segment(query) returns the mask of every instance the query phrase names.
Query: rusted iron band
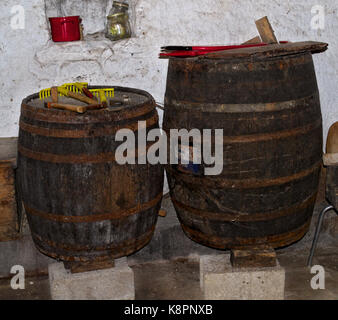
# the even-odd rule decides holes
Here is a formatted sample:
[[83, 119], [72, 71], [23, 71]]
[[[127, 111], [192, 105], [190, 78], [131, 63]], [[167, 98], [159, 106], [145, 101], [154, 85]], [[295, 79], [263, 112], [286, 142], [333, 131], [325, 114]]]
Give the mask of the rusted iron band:
[[66, 251], [86, 251], [90, 252], [93, 251], [95, 252], [111, 250], [121, 251], [127, 247], [144, 241], [144, 239], [148, 239], [153, 233], [155, 229], [155, 226], [152, 226], [150, 230], [138, 238], [128, 240], [118, 245], [109, 244], [101, 246], [81, 245], [77, 245], [73, 244], [73, 245], [62, 243], [57, 242], [46, 239], [35, 233], [32, 234], [33, 239], [38, 241], [51, 247]]
[[300, 210], [302, 210], [314, 205], [316, 199], [317, 191], [305, 200], [299, 203], [297, 203], [285, 209], [272, 211], [263, 213], [259, 213], [247, 214], [220, 212], [214, 212], [206, 211], [192, 207], [175, 199], [173, 196], [171, 198], [175, 206], [184, 210], [188, 212], [193, 215], [203, 218], [219, 221], [232, 222], [243, 222], [266, 221], [273, 220], [283, 216], [287, 216], [292, 215], [296, 213]]
[[[223, 136], [223, 144], [227, 145], [231, 144], [242, 143], [254, 143], [258, 142], [276, 140], [283, 139], [300, 135], [303, 135], [309, 132], [321, 127], [322, 123], [322, 119], [321, 118], [314, 122], [302, 127], [286, 130], [274, 132], [258, 134], [245, 135], [235, 136]], [[168, 139], [170, 139], [170, 129], [164, 127], [164, 131], [168, 134]], [[199, 144], [195, 140], [194, 143]], [[202, 140], [203, 142], [203, 135]]]
[[183, 111], [192, 112], [190, 111], [197, 112], [220, 113], [225, 115], [228, 113], [241, 113], [264, 112], [278, 111], [299, 108], [300, 106], [304, 106], [309, 105], [309, 102], [313, 100], [319, 99], [319, 94], [317, 92], [312, 95], [302, 98], [288, 101], [269, 103], [245, 104], [227, 104], [205, 103], [200, 103], [188, 101], [180, 101], [173, 99], [166, 99], [165, 105], [165, 109], [170, 112], [172, 108], [176, 112], [185, 112]]
[[[135, 132], [138, 131], [138, 121], [128, 125], [112, 125], [107, 128], [97, 128], [93, 129], [89, 128], [84, 130], [82, 129], [79, 130], [75, 128], [74, 130], [58, 129], [46, 128], [39, 126], [31, 125], [20, 120], [20, 129], [29, 133], [38, 135], [42, 136], [60, 138], [83, 138], [94, 137], [107, 136], [115, 134], [118, 130], [123, 129], [129, 129]], [[156, 113], [150, 118], [146, 119], [146, 126], [150, 127], [157, 123], [158, 123], [158, 116]]]
[[303, 178], [314, 173], [316, 171], [320, 170], [322, 163], [322, 159], [313, 166], [307, 169], [295, 174], [289, 176], [281, 177], [273, 179], [252, 179], [232, 180], [215, 176], [205, 176], [201, 177], [190, 174], [182, 173], [174, 169], [169, 165], [166, 166], [166, 170], [169, 174], [173, 175], [174, 179], [178, 180], [191, 185], [202, 185], [205, 187], [220, 189], [228, 188], [233, 190], [234, 189], [251, 189], [268, 187], [272, 186], [281, 185], [295, 181]]
[[237, 237], [233, 238], [218, 237], [213, 235], [209, 235], [192, 229], [185, 225], [182, 225], [182, 229], [188, 236], [188, 237], [197, 242], [209, 246], [220, 249], [225, 249], [229, 248], [236, 249], [243, 249], [253, 245], [262, 244], [268, 244], [274, 248], [286, 246], [291, 244], [299, 240], [305, 235], [308, 230], [310, 225], [311, 219], [309, 219], [305, 224], [294, 230], [289, 232], [276, 235], [269, 235], [264, 237], [250, 238], [241, 238]]
[[[98, 261], [102, 261], [107, 259], [116, 259], [125, 256], [127, 256], [139, 250], [145, 246], [151, 239], [153, 235], [154, 231], [154, 226], [151, 231], [142, 236], [137, 239], [127, 242], [131, 244], [127, 244], [125, 242], [121, 245], [114, 247], [110, 249], [94, 251], [93, 252], [105, 251], [105, 254], [99, 254], [91, 255], [91, 250], [86, 249], [85, 252], [79, 252], [78, 255], [66, 255], [55, 252], [62, 249], [59, 249], [60, 245], [57, 247], [49, 245], [51, 247], [49, 250], [45, 249], [47, 241], [50, 245], [52, 243], [43, 239], [39, 240], [36, 237], [36, 235], [32, 235], [34, 241], [39, 251], [53, 258], [65, 261], [75, 261], [79, 262]], [[63, 248], [63, 252], [68, 250]], [[74, 252], [75, 250], [71, 250]], [[54, 250], [51, 249], [54, 248]]]
[[156, 104], [148, 102], [142, 105], [133, 107], [132, 111], [127, 109], [116, 112], [104, 113], [104, 110], [100, 115], [96, 114], [96, 116], [78, 115], [66, 113], [64, 111], [52, 109], [40, 108], [30, 106], [26, 103], [22, 103], [21, 111], [21, 115], [24, 117], [40, 121], [51, 123], [74, 124], [90, 124], [114, 121], [118, 121], [125, 120], [138, 117], [146, 114], [156, 109]]
[[82, 216], [67, 216], [59, 214], [49, 213], [40, 211], [36, 209], [31, 208], [26, 204], [24, 202], [25, 209], [28, 215], [37, 216], [44, 219], [53, 221], [57, 222], [68, 223], [99, 222], [107, 220], [112, 220], [121, 219], [135, 214], [141, 212], [145, 211], [154, 207], [161, 201], [163, 193], [159, 193], [155, 198], [150, 201], [145, 203], [139, 204], [135, 207], [126, 210], [116, 211], [111, 213], [103, 214], [97, 214]]
[[[45, 162], [56, 163], [78, 164], [81, 163], [99, 163], [112, 162], [116, 161], [115, 152], [94, 154], [95, 155], [81, 154], [76, 155], [74, 154], [65, 155], [48, 153], [33, 151], [26, 148], [19, 144], [18, 147], [18, 152], [23, 156], [27, 158]], [[146, 145], [146, 151], [154, 144], [157, 142], [151, 142]], [[135, 149], [135, 159], [137, 159], [139, 155], [138, 149]], [[144, 156], [144, 153], [139, 154]]]

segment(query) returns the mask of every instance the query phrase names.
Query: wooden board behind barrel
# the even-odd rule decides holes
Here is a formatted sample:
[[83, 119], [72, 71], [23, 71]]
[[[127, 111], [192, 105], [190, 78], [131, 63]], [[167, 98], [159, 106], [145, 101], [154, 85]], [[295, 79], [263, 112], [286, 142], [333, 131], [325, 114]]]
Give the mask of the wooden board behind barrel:
[[336, 208], [338, 208], [338, 122], [335, 122], [330, 128], [328, 133], [326, 145], [326, 153], [324, 156], [324, 163], [326, 166], [326, 196], [330, 204], [331, 204]]

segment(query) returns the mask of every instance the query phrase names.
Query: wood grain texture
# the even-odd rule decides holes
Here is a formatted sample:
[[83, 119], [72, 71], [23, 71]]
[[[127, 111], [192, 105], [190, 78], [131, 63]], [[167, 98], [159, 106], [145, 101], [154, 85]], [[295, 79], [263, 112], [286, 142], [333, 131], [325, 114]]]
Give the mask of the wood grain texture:
[[[298, 42], [282, 44], [272, 44], [267, 46], [246, 48], [214, 52], [201, 56], [195, 59], [228, 59], [232, 60], [237, 58], [240, 59], [246, 58], [247, 59], [251, 58], [264, 60], [268, 58], [278, 57], [302, 53], [313, 53], [311, 54], [320, 53], [326, 51], [328, 47], [328, 43], [309, 41], [303, 42]], [[172, 59], [178, 59], [177, 57]]]
[[260, 35], [262, 42], [270, 44], [276, 44], [279, 42], [278, 41], [274, 33], [274, 31], [268, 19], [266, 16], [262, 18], [256, 21], [255, 21], [257, 29]]
[[337, 210], [338, 206], [338, 164], [333, 164], [326, 167], [326, 186], [325, 191], [326, 197], [330, 204], [332, 204]]
[[165, 102], [164, 127], [168, 134], [170, 129], [223, 129], [223, 154], [224, 160], [222, 173], [216, 176], [205, 176], [202, 169], [208, 165], [202, 163], [200, 173], [182, 172], [174, 165], [166, 167], [171, 196], [183, 229], [190, 238], [202, 244], [220, 249], [231, 248], [241, 248], [258, 244], [266, 244], [276, 247], [288, 245], [300, 239], [308, 230], [318, 189], [319, 176], [322, 162], [322, 122], [319, 95], [314, 67], [310, 51], [300, 53], [263, 58], [254, 56], [248, 60], [246, 55], [242, 58], [210, 59], [170, 59], [168, 72]]
[[276, 253], [274, 249], [268, 246], [262, 246], [253, 246], [245, 250], [237, 250], [235, 249], [231, 250], [230, 260], [233, 267], [236, 268], [256, 268], [275, 267], [277, 264], [277, 260]]
[[14, 168], [16, 160], [12, 159], [10, 160], [0, 160], [0, 241], [8, 241], [17, 239], [19, 237], [18, 228], [18, 222], [17, 207], [16, 198], [15, 181], [15, 177]]
[[[140, 90], [115, 87], [116, 96], [130, 95], [130, 102], [117, 112], [113, 107], [103, 110], [89, 110], [83, 115], [78, 115], [72, 112], [44, 108], [36, 94], [24, 99], [21, 111], [19, 141], [18, 171], [21, 194], [34, 242], [40, 251], [52, 257], [66, 261], [96, 262], [128, 255], [140, 249], [149, 242], [153, 234], [161, 203], [164, 170], [161, 165], [139, 164], [119, 165], [115, 160], [115, 151], [123, 143], [115, 140], [116, 130], [130, 127], [134, 128], [137, 142], [138, 133], [137, 126], [138, 121], [145, 121], [147, 125], [146, 131], [159, 127], [155, 101], [148, 93]], [[63, 103], [64, 97], [60, 97], [59, 102]]]

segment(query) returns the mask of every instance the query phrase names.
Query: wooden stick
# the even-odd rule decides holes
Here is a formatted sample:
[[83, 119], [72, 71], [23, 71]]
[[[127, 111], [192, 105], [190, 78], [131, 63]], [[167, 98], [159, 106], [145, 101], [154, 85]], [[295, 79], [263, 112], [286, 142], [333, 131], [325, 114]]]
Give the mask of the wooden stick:
[[263, 43], [274, 44], [278, 43], [278, 41], [275, 35], [271, 25], [267, 17], [266, 16], [256, 21], [255, 22], [259, 33]]
[[115, 263], [113, 259], [109, 259], [100, 261], [96, 261], [76, 262], [78, 261], [70, 262], [64, 261], [64, 267], [69, 270], [70, 270], [71, 273], [79, 273], [93, 271], [105, 269], [109, 269], [115, 267]]
[[51, 88], [51, 94], [52, 102], [54, 103], [58, 103], [58, 91], [57, 86], [56, 88], [55, 86]]
[[86, 107], [84, 106], [80, 106], [68, 104], [54, 103], [50, 103], [50, 101], [47, 105], [48, 108], [53, 108], [65, 110], [71, 111], [79, 113], [83, 113], [86, 111]]
[[69, 97], [71, 97], [82, 102], [84, 102], [88, 104], [97, 104], [97, 100], [92, 99], [84, 95], [77, 93], [73, 92], [62, 87], [58, 87], [58, 92], [65, 95]]
[[262, 43], [262, 41], [260, 37], [258, 36], [256, 36], [256, 37], [249, 40], [241, 44], [244, 44], [242, 45], [249, 44], [257, 44]]

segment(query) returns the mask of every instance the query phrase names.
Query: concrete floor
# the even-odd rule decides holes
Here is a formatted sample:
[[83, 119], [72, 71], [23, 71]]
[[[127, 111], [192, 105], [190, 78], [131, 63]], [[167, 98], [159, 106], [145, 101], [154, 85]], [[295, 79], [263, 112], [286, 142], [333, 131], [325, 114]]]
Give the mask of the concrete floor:
[[[313, 233], [319, 210], [326, 204], [322, 203], [316, 207], [310, 232], [299, 242], [289, 247], [277, 250], [277, 254], [280, 264], [286, 269], [285, 299], [292, 300], [320, 300], [325, 299], [334, 300], [338, 299], [338, 233], [330, 232], [337, 227], [329, 223], [335, 216], [334, 212], [326, 218], [315, 255], [313, 264], [319, 264], [325, 268], [325, 290], [313, 290], [310, 285], [311, 278], [314, 276], [306, 266], [306, 262], [312, 241]], [[141, 300], [163, 300], [168, 299], [179, 300], [202, 299], [202, 294], [199, 285], [199, 264], [198, 255], [194, 254], [187, 257], [146, 262], [139, 261], [131, 264], [135, 277], [136, 299]], [[7, 300], [34, 299], [32, 300], [50, 299], [48, 276], [44, 275], [37, 277], [26, 277], [26, 290], [11, 290], [9, 278], [0, 280], [0, 300]], [[158, 228], [162, 228], [163, 221], [170, 221], [174, 224], [178, 223], [171, 206], [165, 202], [169, 216], [160, 219]], [[163, 228], [160, 233], [165, 233]], [[181, 240], [178, 244], [183, 245]]]
[[[194, 300], [202, 299], [202, 294], [199, 285], [199, 262], [195, 259], [182, 258], [177, 260], [153, 262], [132, 266], [135, 276], [136, 300], [164, 300], [168, 299], [177, 300]], [[308, 251], [307, 250], [302, 253], [298, 250], [285, 249], [278, 251], [278, 257], [280, 264], [286, 269], [285, 299], [290, 300], [334, 300], [338, 299], [338, 246], [333, 245], [322, 250], [315, 257], [314, 263], [322, 265], [325, 269], [326, 280], [325, 283], [325, 290], [313, 290], [310, 285], [310, 280], [314, 275], [310, 273], [310, 269], [305, 266]], [[10, 280], [6, 279], [0, 280], [0, 300], [20, 300], [30, 299], [35, 300], [46, 299], [50, 299], [48, 276], [26, 278], [26, 290], [14, 290], [10, 288]]]

